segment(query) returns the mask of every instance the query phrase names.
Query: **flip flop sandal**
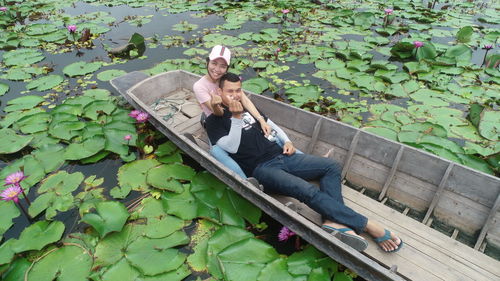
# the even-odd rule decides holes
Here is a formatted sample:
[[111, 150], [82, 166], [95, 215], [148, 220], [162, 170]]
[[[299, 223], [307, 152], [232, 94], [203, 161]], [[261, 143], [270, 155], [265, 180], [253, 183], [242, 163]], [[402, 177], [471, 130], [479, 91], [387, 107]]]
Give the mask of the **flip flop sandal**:
[[368, 246], [368, 242], [364, 239], [358, 236], [346, 233], [346, 232], [350, 231], [354, 231], [352, 229], [348, 228], [342, 228], [338, 229], [327, 225], [323, 225], [322, 228], [323, 229], [344, 243], [350, 246], [356, 250], [360, 252], [364, 251]]
[[399, 237], [400, 243], [401, 244], [397, 245], [397, 248], [391, 251], [385, 251], [380, 245], [380, 243], [391, 239], [391, 232], [386, 229], [384, 229], [385, 232], [383, 237], [375, 238], [373, 239], [382, 250], [383, 251], [387, 253], [393, 253], [398, 251], [402, 248], [403, 244], [403, 240], [400, 238]]

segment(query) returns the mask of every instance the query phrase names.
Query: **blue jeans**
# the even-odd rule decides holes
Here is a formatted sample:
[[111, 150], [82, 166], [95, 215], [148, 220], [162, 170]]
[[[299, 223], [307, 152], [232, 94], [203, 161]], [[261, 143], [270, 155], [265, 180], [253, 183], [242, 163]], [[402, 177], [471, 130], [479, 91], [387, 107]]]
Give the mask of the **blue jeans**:
[[[279, 155], [269, 161], [259, 164], [254, 171], [253, 175], [264, 187], [265, 192], [284, 195], [293, 197], [304, 203], [317, 212], [322, 215], [323, 219], [327, 219], [348, 226], [358, 233], [364, 232], [367, 222], [366, 217], [345, 206], [341, 191], [341, 166], [336, 162], [330, 159], [306, 154], [298, 154], [296, 153], [290, 156], [284, 155]], [[320, 188], [307, 181], [320, 178]]]
[[[210, 154], [225, 166], [236, 173], [237, 174], [246, 179], [247, 177], [237, 162], [234, 161], [225, 150], [216, 145], [213, 145], [210, 149]], [[283, 147], [283, 143], [278, 139], [277, 139], [276, 143], [282, 147]], [[296, 153], [300, 154], [304, 153], [299, 150], [297, 148]]]
[[246, 179], [247, 177], [237, 162], [231, 158], [227, 152], [218, 146], [217, 145], [213, 145], [210, 149], [210, 154], [222, 164], [243, 178]]

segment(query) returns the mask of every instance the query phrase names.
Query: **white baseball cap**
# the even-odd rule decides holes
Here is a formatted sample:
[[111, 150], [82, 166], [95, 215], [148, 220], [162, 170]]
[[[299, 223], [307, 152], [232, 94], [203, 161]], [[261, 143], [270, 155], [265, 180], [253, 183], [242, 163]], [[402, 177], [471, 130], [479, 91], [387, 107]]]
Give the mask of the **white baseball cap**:
[[211, 60], [214, 60], [219, 58], [223, 58], [229, 66], [230, 62], [231, 54], [230, 50], [226, 47], [221, 45], [217, 45], [213, 47], [209, 56], [210, 61]]

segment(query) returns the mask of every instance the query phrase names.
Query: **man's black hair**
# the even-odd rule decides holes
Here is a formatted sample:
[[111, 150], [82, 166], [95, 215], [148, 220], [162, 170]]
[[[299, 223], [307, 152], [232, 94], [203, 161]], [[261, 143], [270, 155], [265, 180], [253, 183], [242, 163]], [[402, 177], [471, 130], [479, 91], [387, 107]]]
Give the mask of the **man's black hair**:
[[228, 72], [221, 76], [221, 77], [219, 81], [219, 87], [222, 89], [224, 85], [224, 82], [227, 81], [232, 82], [236, 82], [241, 81], [240, 77], [234, 73]]

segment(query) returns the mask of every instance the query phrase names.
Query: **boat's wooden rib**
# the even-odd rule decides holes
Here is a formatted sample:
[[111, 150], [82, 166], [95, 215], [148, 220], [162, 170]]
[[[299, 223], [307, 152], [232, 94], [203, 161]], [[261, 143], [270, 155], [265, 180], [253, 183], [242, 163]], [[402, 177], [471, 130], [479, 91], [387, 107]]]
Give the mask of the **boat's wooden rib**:
[[392, 165], [389, 175], [388, 175], [380, 193], [378, 199], [379, 201], [383, 199], [384, 198], [386, 194], [388, 189], [392, 182], [402, 156], [404, 150], [404, 146], [402, 145], [401, 145]]
[[[345, 177], [349, 183], [380, 193], [381, 203], [345, 186], [343, 192], [347, 204], [354, 209], [380, 222], [401, 236], [406, 246], [395, 254], [385, 254], [370, 240], [370, 246], [363, 254], [356, 252], [320, 229], [317, 224], [321, 222], [319, 215], [297, 200], [281, 196], [271, 197], [220, 164], [207, 153], [206, 135], [199, 122], [199, 117], [194, 107], [178, 112], [187, 119], [165, 119], [150, 111], [149, 105], [164, 97], [181, 92], [186, 95], [199, 76], [182, 71], [175, 71], [146, 79], [143, 73], [136, 72], [111, 80], [113, 85], [133, 106], [152, 113], [151, 123], [194, 159], [244, 197], [283, 224], [288, 226], [298, 234], [337, 261], [353, 269], [366, 279], [373, 280], [420, 280], [500, 280], [500, 262], [455, 240], [459, 231], [469, 234], [481, 231], [475, 247], [484, 249], [486, 241], [500, 244], [500, 217], [498, 211], [500, 203], [500, 180], [496, 178], [413, 148], [374, 135], [352, 127], [262, 96], [252, 96], [252, 101], [276, 123], [284, 129], [299, 149], [321, 155], [334, 149], [329, 157], [345, 164]], [[436, 218], [456, 228], [449, 237], [407, 216], [410, 208], [422, 212], [428, 211], [428, 225]], [[384, 205], [388, 197], [407, 206], [404, 212], [400, 213]], [[388, 269], [396, 267], [398, 275]]]

